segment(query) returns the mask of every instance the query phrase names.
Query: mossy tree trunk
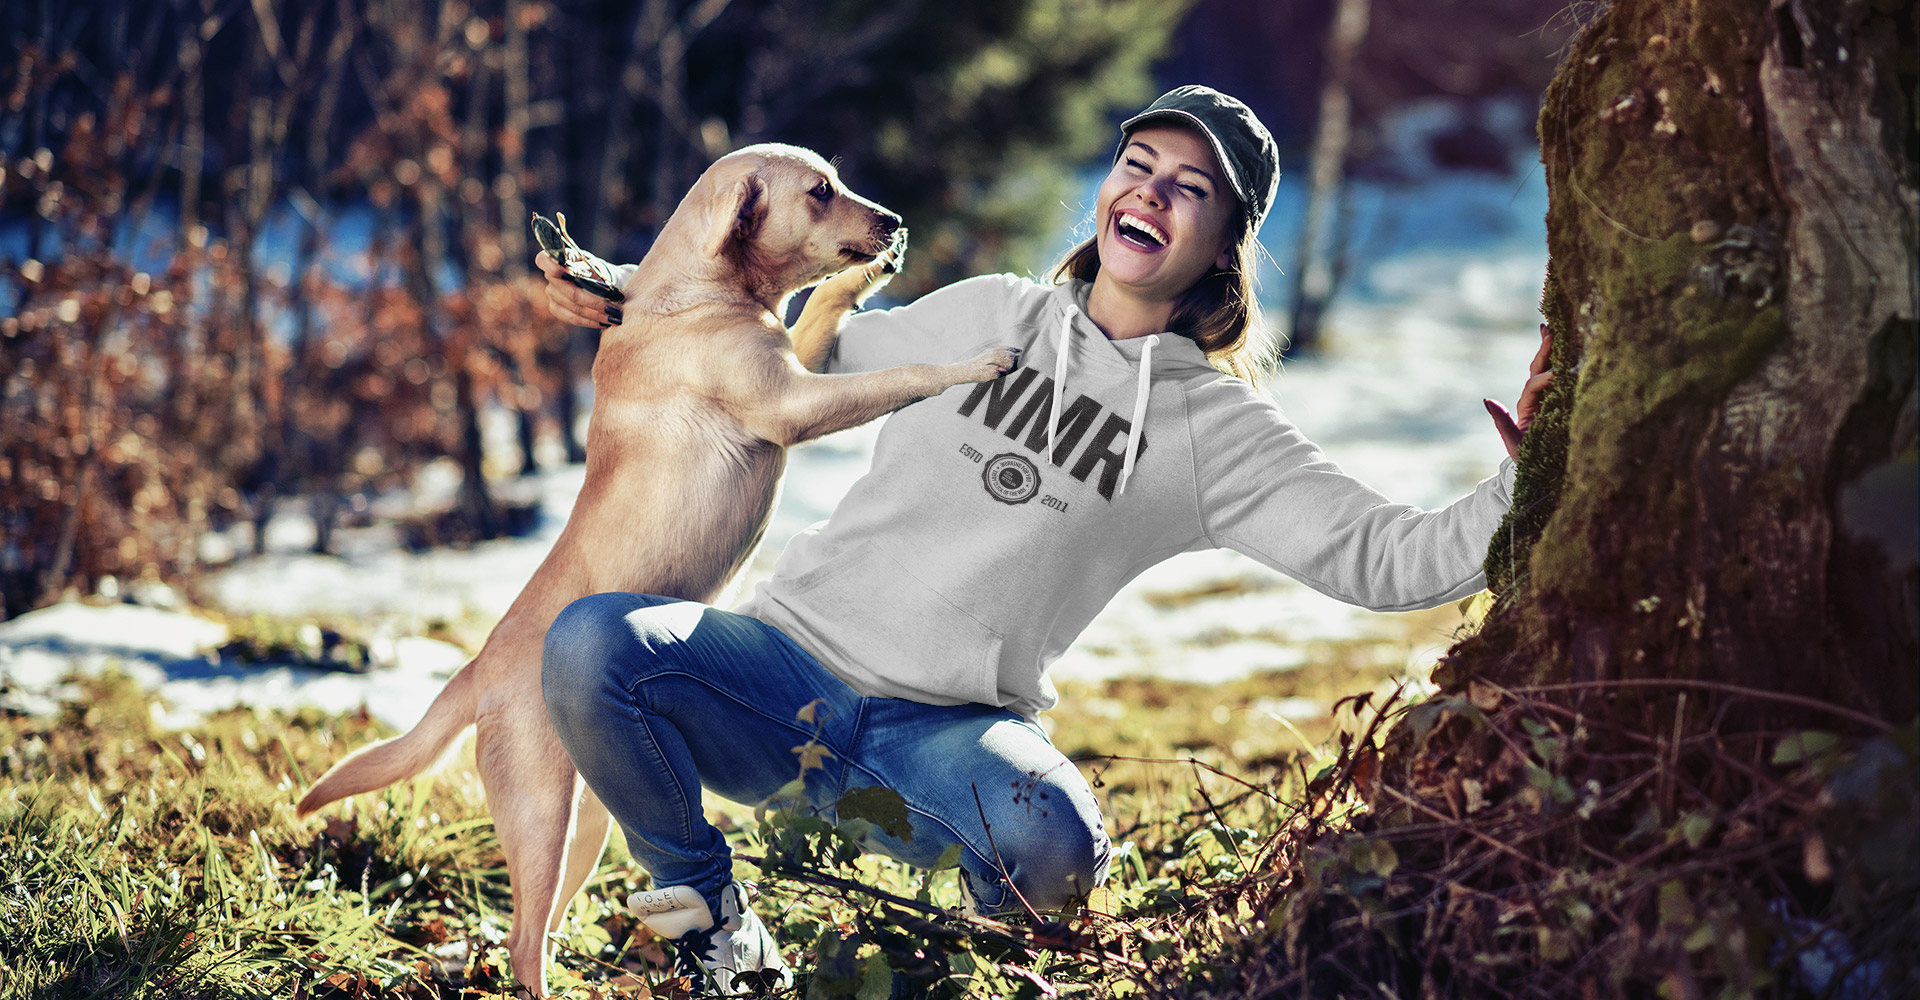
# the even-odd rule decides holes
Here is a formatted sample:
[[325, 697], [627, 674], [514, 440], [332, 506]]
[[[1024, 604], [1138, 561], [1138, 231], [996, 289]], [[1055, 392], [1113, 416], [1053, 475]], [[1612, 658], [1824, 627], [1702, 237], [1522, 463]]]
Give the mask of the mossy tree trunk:
[[1541, 307], [1552, 330], [1555, 379], [1521, 448], [1513, 512], [1489, 549], [1488, 579], [1498, 598], [1477, 634], [1454, 647], [1435, 674], [1444, 692], [1399, 715], [1378, 757], [1369, 738], [1346, 747], [1274, 840], [1275, 888], [1251, 907], [1267, 919], [1248, 932], [1230, 995], [1245, 997], [1596, 997], [1913, 996], [1920, 923], [1912, 746], [1920, 611], [1916, 606], [1916, 372], [1920, 39], [1912, 0], [1614, 0], [1577, 34], [1544, 98], [1539, 128], [1549, 192], [1549, 271]]
[[[1489, 578], [1501, 599], [1478, 635], [1455, 648], [1437, 678], [1452, 689], [1479, 679], [1508, 686], [1683, 679], [1714, 701], [1717, 723], [1737, 729], [1800, 723], [1847, 728], [1797, 701], [1731, 694], [1734, 687], [1827, 701], [1899, 724], [1916, 714], [1916, 299], [1916, 107], [1916, 7], [1906, 0], [1618, 0], [1580, 34], [1544, 100], [1539, 129], [1550, 194], [1548, 234], [1551, 265], [1542, 308], [1555, 335], [1556, 383], [1523, 449], [1514, 511], [1489, 556]], [[1652, 723], [1681, 689], [1641, 686], [1617, 707]]]

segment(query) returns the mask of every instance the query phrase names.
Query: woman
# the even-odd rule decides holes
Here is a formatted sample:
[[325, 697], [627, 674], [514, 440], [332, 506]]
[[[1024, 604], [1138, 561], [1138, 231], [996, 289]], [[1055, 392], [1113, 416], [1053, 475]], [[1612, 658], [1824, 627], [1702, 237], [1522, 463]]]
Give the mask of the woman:
[[[1250, 277], [1255, 235], [1275, 195], [1277, 146], [1245, 104], [1204, 87], [1179, 87], [1122, 125], [1122, 143], [1097, 199], [1095, 236], [1070, 253], [1047, 285], [1006, 275], [967, 279], [899, 308], [848, 319], [829, 370], [850, 371], [958, 358], [991, 343], [1022, 347], [1023, 367], [995, 382], [959, 387], [893, 414], [878, 436], [873, 463], [825, 524], [790, 541], [773, 575], [736, 613], [644, 595], [602, 594], [576, 602], [549, 629], [544, 672], [547, 704], [563, 743], [659, 887], [629, 900], [645, 922], [695, 955], [725, 991], [749, 972], [788, 982], [779, 952], [732, 880], [729, 848], [699, 810], [702, 785], [738, 802], [762, 801], [801, 773], [795, 752], [812, 743], [805, 795], [825, 811], [848, 789], [883, 784], [908, 803], [911, 834], [873, 833], [871, 847], [912, 864], [930, 865], [957, 845], [967, 904], [985, 914], [1057, 908], [1104, 880], [1111, 848], [1091, 789], [1032, 720], [1056, 700], [1044, 672], [1122, 586], [1149, 566], [1185, 550], [1232, 547], [1337, 598], [1383, 611], [1429, 607], [1479, 591], [1483, 551], [1509, 503], [1511, 460], [1467, 497], [1431, 513], [1391, 502], [1331, 464], [1252, 383], [1261, 372]], [[555, 315], [595, 325], [602, 307], [543, 260]], [[1519, 406], [1523, 423], [1546, 382], [1544, 342]], [[1511, 452], [1520, 433], [1510, 418], [1500, 427]]]

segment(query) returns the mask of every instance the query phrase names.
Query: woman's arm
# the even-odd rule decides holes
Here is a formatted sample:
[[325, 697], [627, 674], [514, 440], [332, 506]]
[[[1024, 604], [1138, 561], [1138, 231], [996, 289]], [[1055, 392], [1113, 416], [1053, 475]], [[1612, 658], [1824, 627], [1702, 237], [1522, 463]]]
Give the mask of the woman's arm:
[[1195, 429], [1194, 450], [1203, 528], [1213, 545], [1241, 551], [1331, 597], [1382, 612], [1430, 607], [1477, 592], [1485, 586], [1481, 565], [1488, 543], [1510, 504], [1511, 460], [1468, 495], [1443, 508], [1431, 511], [1393, 501], [1342, 470], [1291, 424], [1274, 404], [1249, 393], [1246, 399]]
[[1434, 606], [1481, 590], [1486, 547], [1511, 503], [1513, 457], [1553, 375], [1549, 368], [1551, 338], [1543, 324], [1541, 345], [1530, 365], [1515, 417], [1494, 400], [1485, 401], [1509, 455], [1497, 475], [1480, 483], [1473, 493], [1433, 512], [1392, 501], [1342, 471], [1289, 422], [1272, 402], [1249, 391], [1224, 406], [1199, 407], [1193, 443], [1203, 526], [1215, 545], [1236, 549], [1341, 600], [1379, 610], [1404, 610]]

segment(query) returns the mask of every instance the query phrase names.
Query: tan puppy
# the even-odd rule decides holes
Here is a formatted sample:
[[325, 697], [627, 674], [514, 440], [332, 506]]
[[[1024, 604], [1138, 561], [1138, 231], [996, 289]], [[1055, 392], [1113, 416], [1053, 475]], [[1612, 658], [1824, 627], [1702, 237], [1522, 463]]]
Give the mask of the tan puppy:
[[[548, 720], [540, 688], [542, 648], [548, 626], [569, 602], [589, 594], [627, 590], [711, 602], [759, 542], [774, 502], [787, 446], [864, 422], [958, 384], [993, 379], [1016, 365], [1017, 351], [994, 348], [962, 364], [911, 366], [851, 375], [819, 375], [844, 313], [882, 277], [877, 258], [891, 247], [899, 217], [843, 188], [830, 164], [808, 150], [764, 144], [731, 153], [711, 166], [682, 201], [625, 289], [624, 322], [606, 332], [593, 367], [595, 387], [585, 482], [562, 536], [475, 658], [454, 676], [413, 731], [352, 753], [324, 775], [297, 805], [302, 817], [342, 797], [386, 786], [428, 768], [468, 725], [477, 725], [476, 758], [508, 865], [515, 915], [507, 946], [519, 985], [544, 996], [548, 936], [597, 862], [609, 825], [607, 811], [577, 777]], [[849, 273], [819, 288], [791, 335], [779, 318], [784, 301], [796, 290], [844, 270]]]

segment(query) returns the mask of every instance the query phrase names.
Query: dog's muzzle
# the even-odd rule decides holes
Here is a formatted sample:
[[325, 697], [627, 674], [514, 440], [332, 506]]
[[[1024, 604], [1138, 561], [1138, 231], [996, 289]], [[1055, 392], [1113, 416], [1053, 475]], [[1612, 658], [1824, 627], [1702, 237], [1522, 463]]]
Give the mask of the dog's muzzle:
[[842, 251], [858, 263], [867, 263], [884, 256], [889, 258], [889, 273], [898, 269], [898, 265], [906, 250], [908, 230], [897, 216], [887, 214], [879, 219], [870, 231], [869, 240], [864, 247], [847, 246]]

